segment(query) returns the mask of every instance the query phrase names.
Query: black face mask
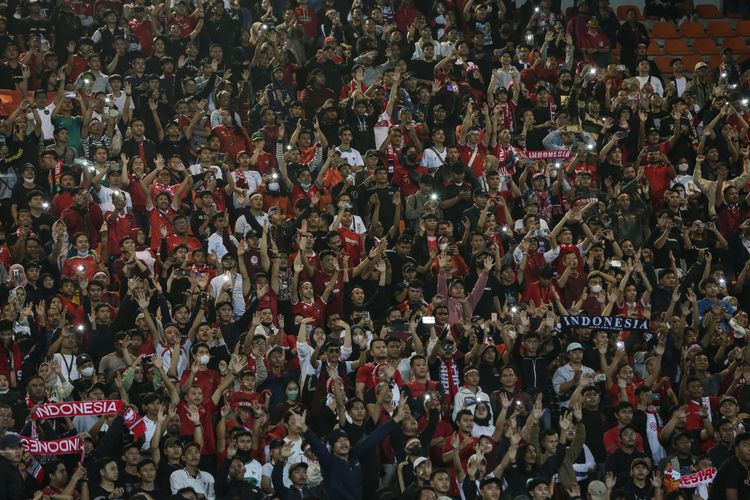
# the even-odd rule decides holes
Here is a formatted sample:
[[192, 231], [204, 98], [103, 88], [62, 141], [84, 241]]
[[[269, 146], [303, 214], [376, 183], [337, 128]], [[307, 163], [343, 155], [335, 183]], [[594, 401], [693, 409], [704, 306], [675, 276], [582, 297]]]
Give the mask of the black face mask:
[[412, 163], [415, 163], [417, 159], [417, 155], [407, 155], [406, 159], [408, 159], [406, 160]]
[[420, 456], [423, 455], [423, 449], [421, 445], [416, 445], [418, 446], [413, 446], [407, 449], [406, 451], [408, 455], [416, 456]]

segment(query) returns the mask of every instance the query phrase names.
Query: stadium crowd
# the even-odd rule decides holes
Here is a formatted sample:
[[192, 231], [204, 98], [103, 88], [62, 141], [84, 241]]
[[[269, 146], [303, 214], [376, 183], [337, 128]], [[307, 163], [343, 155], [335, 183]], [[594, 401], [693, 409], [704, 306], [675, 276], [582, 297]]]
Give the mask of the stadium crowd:
[[[724, 46], [718, 65], [673, 59], [666, 74], [648, 56], [651, 24], [632, 8], [620, 20], [607, 0], [580, 0], [567, 9], [554, 0], [262, 0], [132, 1], [9, 0], [0, 3], [0, 276], [0, 499], [108, 500], [217, 499], [423, 500], [442, 499], [738, 500], [750, 498], [750, 187], [750, 59]], [[646, 1], [645, 14], [676, 22], [694, 18], [691, 0]], [[747, 14], [747, 3], [727, 2], [727, 14]]]

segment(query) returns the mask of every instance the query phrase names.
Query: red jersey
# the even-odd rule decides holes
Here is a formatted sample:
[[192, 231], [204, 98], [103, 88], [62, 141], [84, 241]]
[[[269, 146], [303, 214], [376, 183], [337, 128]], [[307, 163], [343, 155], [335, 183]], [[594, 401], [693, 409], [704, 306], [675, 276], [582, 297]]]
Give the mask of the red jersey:
[[[339, 271], [339, 279], [331, 294], [325, 310], [326, 314], [338, 314], [343, 315], [344, 296], [342, 271]], [[333, 277], [328, 275], [320, 270], [316, 270], [312, 280], [314, 291], [317, 296], [321, 296], [327, 286]]]
[[204, 400], [209, 400], [220, 383], [222, 377], [215, 370], [209, 369], [204, 370], [198, 370], [194, 376], [190, 370], [185, 371], [180, 381], [181, 386], [192, 376], [192, 386], [200, 388], [203, 394]]
[[198, 239], [194, 237], [189, 235], [183, 236], [179, 236], [175, 234], [169, 234], [167, 237], [167, 249], [170, 254], [175, 247], [179, 245], [183, 245], [187, 246], [189, 252], [192, 252], [203, 247]]
[[324, 323], [324, 314], [327, 304], [320, 298], [316, 298], [310, 304], [301, 300], [294, 304], [292, 309], [294, 314], [304, 317], [312, 317], [315, 321], [311, 324], [314, 326], [322, 326]]
[[308, 39], [315, 39], [319, 35], [318, 30], [318, 21], [316, 12], [308, 8], [298, 7], [294, 9], [295, 15], [300, 24], [301, 24]]
[[141, 53], [143, 57], [147, 57], [151, 55], [153, 51], [153, 39], [154, 35], [150, 20], [144, 18], [143, 20], [139, 22], [133, 18], [129, 22], [129, 31], [138, 38], [141, 46]]
[[150, 232], [151, 249], [157, 251], [160, 245], [161, 236], [161, 232], [160, 230], [162, 226], [166, 227], [168, 234], [173, 232], [172, 221], [177, 214], [171, 205], [164, 211], [152, 206], [151, 211], [147, 211], [150, 223], [149, 234]]
[[[618, 427], [614, 427], [603, 434], [603, 441], [606, 453], [610, 454], [617, 450], [620, 446], [620, 434], [619, 436], [620, 428]], [[636, 449], [639, 453], [644, 451], [643, 440], [640, 434], [636, 432]]]
[[228, 127], [222, 124], [213, 128], [212, 134], [217, 136], [221, 142], [220, 151], [226, 154], [232, 161], [236, 162], [238, 154], [242, 151], [251, 151], [253, 148], [253, 144], [244, 128], [237, 126]]
[[[201, 451], [201, 455], [211, 455], [215, 454], [216, 450], [213, 416], [216, 410], [216, 406], [210, 398], [203, 401], [198, 408], [200, 419], [203, 438], [203, 446]], [[177, 407], [177, 411], [180, 418], [180, 435], [183, 436], [193, 435], [195, 431], [195, 427], [190, 421], [187, 416], [187, 404], [182, 400]]]
[[364, 248], [363, 247], [362, 240], [359, 234], [344, 228], [339, 228], [338, 233], [340, 236], [344, 251], [349, 257], [349, 266], [352, 268], [360, 264], [360, 256]]
[[92, 280], [94, 275], [98, 269], [98, 265], [94, 256], [89, 254], [85, 257], [75, 256], [67, 258], [63, 265], [62, 274], [66, 277], [72, 277], [77, 276], [80, 271], [83, 270], [87, 280]]
[[418, 183], [411, 177], [410, 172], [419, 175], [426, 175], [430, 173], [427, 168], [420, 166], [410, 170], [402, 166], [396, 166], [391, 180], [391, 184], [399, 187], [402, 194], [405, 197], [415, 194], [419, 189]]
[[461, 163], [470, 167], [471, 169], [478, 178], [484, 175], [484, 158], [488, 155], [488, 150], [486, 146], [480, 142], [475, 148], [467, 144], [463, 145], [458, 145]]
[[120, 240], [125, 236], [130, 236], [132, 229], [138, 226], [134, 216], [131, 214], [118, 214], [113, 223], [108, 221], [113, 212], [110, 211], [105, 213], [105, 220], [107, 220], [108, 236], [107, 248], [110, 255], [114, 256], [118, 256], [121, 254], [120, 245]]

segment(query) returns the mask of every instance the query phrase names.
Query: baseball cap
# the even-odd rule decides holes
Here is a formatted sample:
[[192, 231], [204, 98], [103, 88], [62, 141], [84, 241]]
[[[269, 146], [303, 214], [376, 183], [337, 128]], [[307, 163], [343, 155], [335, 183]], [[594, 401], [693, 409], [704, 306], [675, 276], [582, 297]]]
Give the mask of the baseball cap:
[[92, 359], [88, 354], [84, 353], [78, 356], [77, 355], [76, 362], [77, 366], [81, 366], [84, 364], [89, 363], [93, 363]]
[[646, 460], [643, 458], [635, 458], [631, 463], [631, 468], [632, 468], [638, 465], [643, 465], [650, 469], [651, 467], [650, 463]]
[[699, 69], [704, 68], [708, 68], [708, 67], [707, 63], [703, 62], [699, 62], [695, 64], [694, 71], [696, 71]]
[[592, 500], [604, 500], [607, 496], [607, 488], [604, 482], [596, 480], [589, 483], [587, 491], [589, 496]]
[[722, 404], [727, 401], [733, 402], [733, 403], [738, 405], [738, 401], [734, 396], [728, 395], [722, 395], [720, 399], [720, 404]]
[[428, 461], [428, 458], [421, 456], [420, 455], [413, 463], [413, 468], [415, 469], [417, 468], [424, 463]]
[[306, 469], [308, 468], [308, 464], [305, 462], [296, 462], [290, 466], [289, 471], [290, 472], [300, 467], [302, 467]]
[[263, 140], [264, 138], [263, 133], [261, 132], [256, 132], [252, 134], [251, 138], [253, 142]]
[[20, 435], [13, 433], [6, 433], [0, 440], [0, 450], [3, 450], [11, 448], [16, 448], [21, 446], [20, 441]]
[[582, 350], [584, 349], [582, 345], [578, 342], [571, 342], [567, 347], [566, 352], [570, 352], [576, 350]]

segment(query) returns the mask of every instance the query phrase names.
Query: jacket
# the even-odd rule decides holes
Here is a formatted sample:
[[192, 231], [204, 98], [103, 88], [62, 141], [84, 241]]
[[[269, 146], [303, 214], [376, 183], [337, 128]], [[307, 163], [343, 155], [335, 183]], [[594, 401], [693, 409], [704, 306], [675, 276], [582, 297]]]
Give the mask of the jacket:
[[20, 500], [30, 497], [24, 494], [23, 487], [23, 482], [17, 466], [4, 458], [0, 457], [0, 499], [7, 500]]
[[348, 461], [334, 455], [320, 440], [316, 433], [310, 429], [305, 432], [304, 437], [310, 444], [313, 451], [318, 458], [325, 484], [326, 498], [341, 500], [358, 500], [362, 498], [362, 469], [360, 461], [391, 433], [398, 425], [392, 420], [377, 428], [370, 434], [352, 446], [349, 454]]

